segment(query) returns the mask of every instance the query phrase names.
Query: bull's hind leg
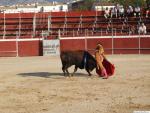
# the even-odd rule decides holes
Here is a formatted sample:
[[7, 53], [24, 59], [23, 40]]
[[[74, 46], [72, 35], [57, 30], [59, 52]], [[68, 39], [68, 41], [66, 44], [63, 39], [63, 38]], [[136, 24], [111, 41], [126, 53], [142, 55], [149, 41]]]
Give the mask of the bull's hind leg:
[[74, 71], [72, 74], [72, 77], [74, 75], [78, 68], [79, 67], [75, 66]]
[[64, 76], [66, 76], [66, 72], [69, 77], [69, 74], [68, 67], [70, 66], [65, 65], [62, 67], [63, 73], [64, 71]]
[[64, 67], [63, 65], [62, 70], [64, 74], [65, 77], [66, 74], [65, 65]]

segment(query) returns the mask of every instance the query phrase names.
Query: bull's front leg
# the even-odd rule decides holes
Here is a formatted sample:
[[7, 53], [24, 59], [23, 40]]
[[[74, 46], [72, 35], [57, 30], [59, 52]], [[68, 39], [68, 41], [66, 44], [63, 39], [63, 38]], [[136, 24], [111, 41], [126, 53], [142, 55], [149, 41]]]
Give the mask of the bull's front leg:
[[88, 71], [89, 76], [93, 75], [91, 74], [89, 69], [86, 68], [87, 73]]
[[79, 67], [75, 66], [74, 71], [72, 74], [72, 77], [74, 75], [78, 68]]

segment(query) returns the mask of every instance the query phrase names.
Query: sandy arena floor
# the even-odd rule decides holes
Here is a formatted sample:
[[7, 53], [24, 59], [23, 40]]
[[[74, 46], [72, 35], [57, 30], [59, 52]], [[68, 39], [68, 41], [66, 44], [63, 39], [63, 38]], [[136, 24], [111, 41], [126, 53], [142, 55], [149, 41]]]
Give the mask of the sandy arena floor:
[[[115, 75], [106, 80], [97, 77], [94, 69], [93, 73], [93, 77], [88, 77], [87, 73], [83, 70], [78, 70], [76, 75], [70, 78], [68, 77], [64, 77], [61, 70], [61, 63], [59, 57], [30, 57], [8, 58], [0, 58], [0, 113], [133, 113], [133, 111], [141, 111], [150, 110], [150, 55], [115, 55], [111, 56], [108, 56], [108, 58], [111, 62], [115, 64], [116, 68]], [[69, 70], [73, 72], [72, 68]]]

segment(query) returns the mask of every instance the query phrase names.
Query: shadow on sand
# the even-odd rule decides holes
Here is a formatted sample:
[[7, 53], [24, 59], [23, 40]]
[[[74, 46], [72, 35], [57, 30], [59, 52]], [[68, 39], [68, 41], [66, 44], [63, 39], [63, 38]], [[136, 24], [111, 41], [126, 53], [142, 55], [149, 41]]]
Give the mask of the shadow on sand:
[[[21, 76], [24, 77], [32, 76], [37, 77], [42, 77], [46, 78], [55, 77], [64, 77], [64, 74], [62, 73], [48, 72], [34, 72], [30, 73], [22, 73], [16, 74]], [[75, 73], [74, 76], [85, 77], [89, 76], [87, 75], [89, 74], [79, 73]], [[71, 74], [71, 73], [70, 72], [70, 74]]]

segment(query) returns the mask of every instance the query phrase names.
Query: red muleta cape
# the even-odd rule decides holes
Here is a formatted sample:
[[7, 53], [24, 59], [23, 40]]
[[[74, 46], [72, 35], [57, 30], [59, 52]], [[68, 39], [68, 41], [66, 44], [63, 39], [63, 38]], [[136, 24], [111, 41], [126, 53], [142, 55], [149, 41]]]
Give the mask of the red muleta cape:
[[[108, 76], [112, 76], [114, 74], [115, 68], [114, 64], [112, 64], [106, 59], [104, 59], [102, 63], [105, 68], [108, 75]], [[96, 73], [101, 77], [103, 77], [101, 71], [101, 69], [96, 68]]]

